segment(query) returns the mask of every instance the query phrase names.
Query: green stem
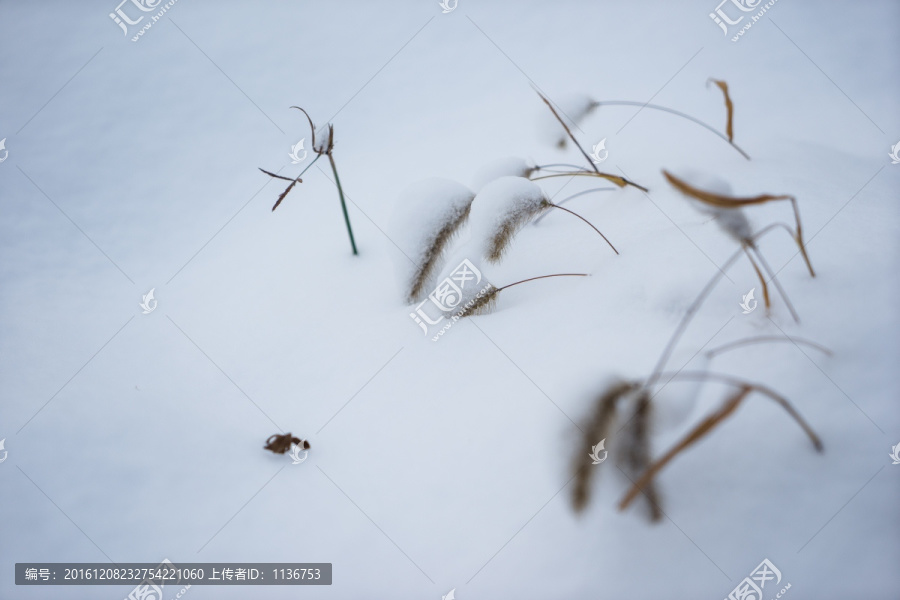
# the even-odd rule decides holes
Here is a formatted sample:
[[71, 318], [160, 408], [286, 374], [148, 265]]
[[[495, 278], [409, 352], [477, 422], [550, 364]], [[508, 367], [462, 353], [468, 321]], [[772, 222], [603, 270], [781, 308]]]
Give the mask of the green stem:
[[328, 152], [328, 157], [330, 162], [339, 194], [342, 210], [349, 236], [353, 254], [358, 256], [358, 253], [353, 234], [347, 209], [342, 188], [332, 155]]

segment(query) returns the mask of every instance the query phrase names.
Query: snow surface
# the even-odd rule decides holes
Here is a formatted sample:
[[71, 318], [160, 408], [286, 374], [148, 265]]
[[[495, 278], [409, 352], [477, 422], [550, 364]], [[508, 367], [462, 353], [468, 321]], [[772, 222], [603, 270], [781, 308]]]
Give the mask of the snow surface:
[[[335, 565], [330, 587], [192, 587], [182, 598], [440, 598], [453, 588], [457, 599], [723, 598], [766, 557], [792, 586], [782, 598], [900, 597], [900, 468], [887, 456], [900, 441], [898, 244], [900, 171], [887, 154], [900, 137], [897, 3], [780, 0], [734, 44], [709, 17], [717, 2], [466, 2], [444, 15], [435, 1], [208, 3], [179, 1], [135, 43], [108, 18], [116, 2], [0, 3], [0, 134], [10, 155], [0, 165], [0, 433], [9, 456], [0, 465], [0, 598], [124, 598], [131, 587], [21, 587], [12, 582], [15, 562], [322, 561]], [[665, 519], [650, 525], [638, 507], [619, 513], [615, 505], [628, 488], [613, 455], [600, 466], [592, 504], [578, 517], [569, 503], [571, 457], [585, 453], [578, 428], [601, 390], [612, 379], [646, 377], [686, 309], [736, 244], [664, 181], [663, 170], [713, 172], [739, 194], [788, 193], [797, 196], [816, 278], [810, 277], [791, 237], [776, 230], [759, 244], [801, 316], [795, 324], [782, 303], [742, 315], [740, 297], [759, 284], [748, 261], [739, 259], [705, 302], [678, 345], [667, 368], [703, 369], [705, 350], [748, 336], [800, 336], [831, 349], [831, 356], [789, 342], [742, 347], [709, 360], [714, 369], [763, 383], [790, 399], [821, 437], [826, 450], [819, 455], [781, 407], [761, 396], [750, 397], [728, 421], [671, 463], [658, 479]], [[498, 285], [549, 273], [586, 272], [592, 277], [545, 279], [504, 290], [493, 314], [460, 320], [436, 344], [415, 325], [390, 270], [403, 253], [385, 233], [403, 188], [427, 176], [466, 182], [497, 156], [519, 155], [535, 163], [585, 163], [577, 149], [546, 144], [533, 124], [549, 116], [534, 87], [555, 101], [573, 94], [667, 105], [724, 130], [725, 106], [707, 78], [726, 79], [735, 103], [735, 141], [753, 157], [750, 162], [710, 132], [674, 115], [637, 107], [600, 106], [572, 130], [586, 149], [606, 137], [610, 157], [599, 167], [647, 186], [575, 197], [567, 204], [607, 234], [619, 257], [586, 225], [559, 210], [521, 231], [503, 262], [486, 275]], [[291, 165], [289, 148], [310, 133], [306, 119], [292, 105], [304, 106], [319, 126], [336, 125], [335, 156], [360, 252], [352, 257], [329, 166], [320, 159], [274, 213], [270, 209], [283, 187], [256, 167], [295, 177], [315, 156]], [[652, 455], [659, 456], [723, 400], [722, 385], [671, 382], [657, 395]], [[311, 440], [309, 459], [300, 465], [261, 449], [267, 437], [280, 430]], [[539, 183], [552, 200], [598, 185], [593, 178], [551, 178]], [[754, 229], [792, 218], [788, 202], [747, 208]], [[152, 287], [159, 305], [146, 315], [137, 304]]]
[[479, 192], [485, 185], [501, 177], [509, 176], [520, 177], [527, 177], [534, 171], [534, 166], [524, 159], [519, 157], [503, 157], [489, 162], [479, 169], [473, 178], [472, 188]]

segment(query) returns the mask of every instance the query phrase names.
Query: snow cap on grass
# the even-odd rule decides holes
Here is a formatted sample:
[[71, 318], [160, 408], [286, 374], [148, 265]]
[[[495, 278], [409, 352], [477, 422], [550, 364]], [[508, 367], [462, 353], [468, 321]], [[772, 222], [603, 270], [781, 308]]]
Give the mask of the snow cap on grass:
[[469, 188], [455, 181], [439, 178], [430, 178], [413, 183], [401, 194], [391, 221], [390, 236], [412, 262], [404, 258], [401, 269], [406, 299], [410, 304], [419, 301], [431, 291], [434, 275], [440, 268], [443, 254], [453, 237], [467, 218], [475, 195]]
[[[699, 212], [713, 217], [718, 226], [737, 241], [742, 242], [752, 238], [752, 231], [749, 221], [739, 206], [729, 207], [716, 206], [700, 201], [686, 194], [685, 195]], [[728, 182], [716, 176], [691, 170], [684, 170], [672, 175], [691, 186], [700, 190], [723, 196], [732, 196], [732, 187]]]
[[477, 195], [473, 204], [472, 217], [472, 235], [474, 240], [481, 241], [481, 255], [490, 262], [498, 262], [518, 231], [539, 214], [551, 206], [543, 191], [537, 184], [521, 177], [502, 177], [486, 185]]
[[[570, 129], [577, 129], [579, 124], [596, 108], [597, 104], [591, 97], [585, 94], [572, 94], [564, 97], [550, 99], [560, 117]], [[568, 136], [559, 122], [550, 110], [543, 103], [538, 127], [540, 139], [561, 149], [565, 148], [568, 142]]]
[[485, 165], [476, 172], [472, 182], [472, 187], [476, 192], [481, 190], [485, 185], [501, 177], [508, 176], [512, 176], [528, 178], [535, 169], [535, 166], [526, 160], [519, 157], [507, 157], [494, 160]]

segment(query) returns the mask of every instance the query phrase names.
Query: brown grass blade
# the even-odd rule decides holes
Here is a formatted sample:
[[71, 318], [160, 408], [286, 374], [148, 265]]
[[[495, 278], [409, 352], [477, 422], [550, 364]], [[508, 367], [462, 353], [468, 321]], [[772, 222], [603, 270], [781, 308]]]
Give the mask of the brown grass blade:
[[[767, 202], [785, 200], [790, 201], [795, 217], [796, 229], [793, 231], [787, 228], [792, 235], [801, 253], [811, 276], [815, 277], [815, 273], [808, 256], [803, 239], [801, 222], [798, 205], [795, 197], [791, 195], [781, 195], [763, 194], [751, 197], [735, 197], [718, 194], [697, 188], [678, 178], [667, 171], [663, 170], [664, 175], [670, 184], [684, 194], [706, 204], [722, 208], [733, 208], [748, 205], [762, 204]], [[757, 233], [757, 237], [769, 228]]]
[[647, 193], [647, 189], [622, 177], [617, 176], [600, 172], [588, 154], [581, 146], [568, 126], [558, 113], [549, 100], [542, 94], [538, 92], [539, 96], [562, 126], [573, 143], [578, 149], [597, 176], [613, 182], [622, 187], [627, 185], [631, 185]]
[[749, 260], [761, 284], [764, 298], [764, 303], [767, 310], [771, 308], [770, 296], [769, 294], [768, 285], [761, 271], [757, 265], [746, 245], [742, 245], [745, 254]]
[[707, 417], [659, 459], [648, 466], [619, 503], [619, 509], [624, 510], [642, 490], [646, 490], [652, 483], [654, 477], [676, 456], [685, 449], [709, 433], [720, 423], [733, 413], [739, 405], [752, 391], [751, 387], [745, 385], [727, 399], [720, 409]]
[[297, 183], [303, 181], [299, 179], [291, 180], [291, 182], [283, 192], [279, 196], [276, 201], [271, 210], [273, 211], [280, 205], [283, 200]]
[[723, 94], [727, 112], [727, 117], [726, 132], [729, 142], [733, 142], [733, 120], [734, 106], [730, 96], [727, 83], [723, 80], [709, 79], [708, 82], [714, 83], [719, 87]]
[[533, 181], [549, 178], [560, 177], [565, 177], [584, 176], [601, 178], [609, 181], [620, 187], [624, 187], [629, 185], [646, 192], [650, 190], [625, 178], [615, 175], [601, 172], [582, 170], [577, 171], [551, 174], [529, 178]]
[[291, 178], [283, 176], [273, 173], [261, 168], [258, 169], [271, 177], [287, 181], [294, 181], [294, 178]]
[[748, 387], [752, 390], [766, 396], [778, 403], [792, 417], [808, 436], [816, 451], [820, 452], [824, 449], [821, 440], [811, 427], [796, 410], [787, 399], [767, 387], [727, 375], [708, 371], [696, 372], [681, 371], [677, 373], [670, 373], [671, 378], [683, 380], [709, 380], [718, 381], [739, 388]]
[[704, 203], [721, 208], [734, 208], [742, 206], [760, 204], [778, 200], [788, 200], [795, 201], [794, 197], [789, 195], [779, 195], [763, 194], [751, 197], [734, 197], [715, 193], [700, 189], [693, 186], [663, 169], [664, 175], [670, 184], [684, 194], [697, 200]]

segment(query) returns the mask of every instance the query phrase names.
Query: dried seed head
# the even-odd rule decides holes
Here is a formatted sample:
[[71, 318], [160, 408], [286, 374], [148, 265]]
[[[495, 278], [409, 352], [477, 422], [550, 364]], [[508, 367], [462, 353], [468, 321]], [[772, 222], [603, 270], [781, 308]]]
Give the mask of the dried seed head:
[[390, 227], [390, 236], [412, 262], [402, 258], [399, 264], [404, 282], [404, 293], [408, 303], [421, 301], [431, 288], [436, 275], [443, 263], [443, 257], [452, 240], [469, 217], [471, 205], [475, 194], [464, 185], [448, 179], [432, 178], [416, 182], [408, 187], [400, 196]]
[[[629, 478], [633, 481], [642, 475], [651, 463], [650, 432], [650, 421], [652, 406], [649, 393], [646, 389], [642, 389], [633, 399], [633, 405], [631, 417], [625, 426], [623, 433], [621, 458], [624, 469]], [[658, 494], [652, 478], [642, 488], [647, 504], [651, 520], [656, 521], [662, 517]]]
[[515, 236], [527, 223], [552, 206], [538, 185], [522, 177], [501, 177], [488, 184], [476, 195], [472, 211], [472, 232], [475, 239], [481, 240], [483, 257], [490, 262], [499, 262]]
[[622, 381], [617, 381], [606, 387], [596, 400], [590, 420], [583, 429], [584, 433], [575, 455], [573, 464], [575, 479], [572, 496], [573, 509], [577, 512], [581, 512], [587, 505], [590, 499], [592, 479], [596, 469], [588, 454], [589, 448], [608, 437], [616, 416], [618, 405], [621, 399], [638, 388], [638, 384], [634, 382]]

